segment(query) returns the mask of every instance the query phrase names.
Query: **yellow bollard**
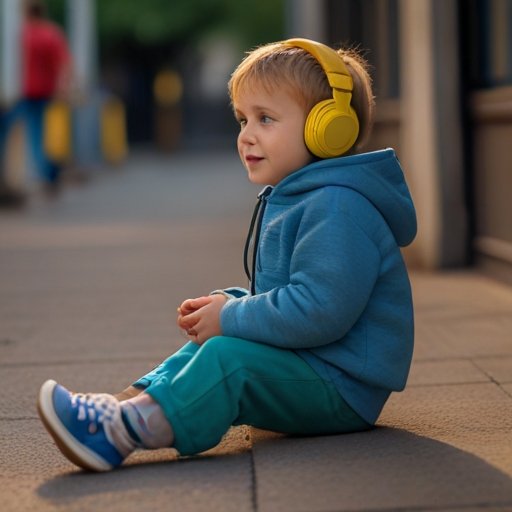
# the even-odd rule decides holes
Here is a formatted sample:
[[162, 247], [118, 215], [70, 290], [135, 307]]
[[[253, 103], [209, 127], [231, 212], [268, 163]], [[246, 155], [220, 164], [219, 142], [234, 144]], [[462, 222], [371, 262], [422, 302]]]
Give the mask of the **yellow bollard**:
[[155, 102], [155, 115], [154, 119], [155, 141], [158, 148], [164, 151], [171, 151], [178, 148], [181, 143], [183, 124], [182, 117], [181, 100], [183, 93], [183, 85], [181, 77], [177, 72], [167, 69], [159, 72], [156, 77], [153, 86], [153, 91]]
[[109, 98], [102, 107], [100, 119], [101, 129], [101, 147], [104, 158], [109, 162], [116, 164], [121, 162], [127, 155], [128, 151], [128, 147], [126, 129], [126, 114], [124, 105], [120, 99], [116, 98]]
[[71, 108], [67, 102], [60, 100], [53, 100], [48, 106], [44, 115], [44, 150], [48, 158], [55, 162], [63, 163], [70, 160], [72, 153], [72, 131]]

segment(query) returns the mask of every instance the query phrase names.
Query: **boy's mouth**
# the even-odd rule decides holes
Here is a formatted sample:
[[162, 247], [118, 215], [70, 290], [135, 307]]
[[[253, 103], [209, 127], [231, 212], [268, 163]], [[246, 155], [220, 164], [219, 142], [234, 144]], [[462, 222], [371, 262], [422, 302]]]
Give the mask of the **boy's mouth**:
[[254, 164], [259, 162], [259, 161], [263, 160], [263, 157], [258, 157], [254, 155], [248, 155], [245, 157], [245, 161], [249, 164]]

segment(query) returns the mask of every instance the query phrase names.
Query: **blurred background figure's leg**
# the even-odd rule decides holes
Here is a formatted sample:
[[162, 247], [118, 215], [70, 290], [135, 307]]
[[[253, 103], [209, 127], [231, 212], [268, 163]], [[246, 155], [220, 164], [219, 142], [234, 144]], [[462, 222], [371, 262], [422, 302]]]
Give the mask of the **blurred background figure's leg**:
[[23, 158], [23, 129], [21, 125], [16, 123], [14, 109], [17, 109], [16, 104], [19, 97], [20, 79], [20, 54], [19, 35], [21, 19], [21, 0], [0, 0], [0, 205], [17, 205], [22, 202], [24, 187]]

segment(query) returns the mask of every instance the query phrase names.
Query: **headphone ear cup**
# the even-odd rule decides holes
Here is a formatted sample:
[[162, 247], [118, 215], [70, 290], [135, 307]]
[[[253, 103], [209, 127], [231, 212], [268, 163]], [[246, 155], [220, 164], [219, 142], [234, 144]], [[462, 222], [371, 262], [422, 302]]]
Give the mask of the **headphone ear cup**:
[[304, 137], [306, 145], [313, 154], [321, 158], [330, 158], [340, 156], [348, 151], [353, 145], [357, 139], [359, 129], [359, 125], [357, 117], [351, 106], [348, 113], [343, 112], [338, 109], [334, 99], [329, 99], [321, 102], [314, 106], [310, 112], [306, 120], [304, 132]]

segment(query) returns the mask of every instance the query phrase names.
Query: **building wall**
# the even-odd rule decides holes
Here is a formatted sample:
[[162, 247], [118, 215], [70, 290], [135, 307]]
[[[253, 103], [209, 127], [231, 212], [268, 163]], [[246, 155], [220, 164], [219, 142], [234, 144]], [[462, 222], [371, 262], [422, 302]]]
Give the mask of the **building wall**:
[[491, 275], [512, 285], [512, 203], [510, 199], [512, 189], [512, 0], [467, 0], [459, 3], [459, 18], [462, 31], [461, 57], [466, 109], [466, 153], [470, 177], [473, 224], [472, 246], [475, 263]]
[[494, 276], [512, 284], [512, 101], [512, 86], [503, 86], [473, 92], [471, 96], [471, 109], [473, 129], [474, 198], [475, 210], [475, 236], [473, 241], [477, 264]]
[[462, 157], [461, 116], [459, 100], [457, 0], [328, 0], [328, 16], [329, 42], [332, 46], [340, 41], [361, 48], [372, 66], [376, 99], [376, 114], [373, 135], [367, 150], [374, 150], [393, 146], [402, 164], [416, 206], [418, 221], [418, 234], [412, 245], [403, 252], [410, 266], [429, 268], [463, 265], [467, 260], [467, 214]]

